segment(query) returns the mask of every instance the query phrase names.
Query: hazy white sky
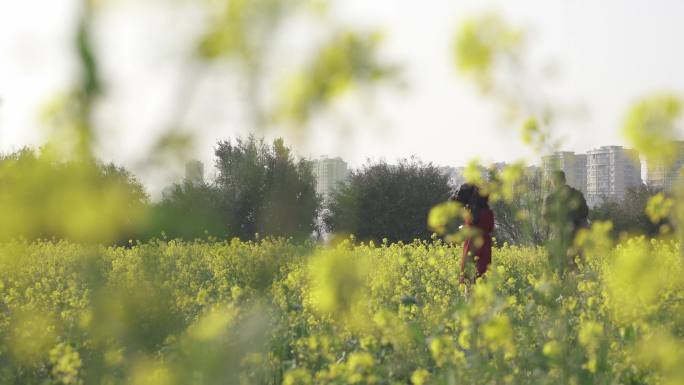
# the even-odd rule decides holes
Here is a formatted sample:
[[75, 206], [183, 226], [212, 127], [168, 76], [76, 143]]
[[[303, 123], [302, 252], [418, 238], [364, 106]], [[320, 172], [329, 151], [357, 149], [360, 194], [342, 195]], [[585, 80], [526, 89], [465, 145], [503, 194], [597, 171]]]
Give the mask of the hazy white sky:
[[[402, 91], [391, 90], [337, 106], [332, 113], [323, 114], [312, 126], [312, 135], [294, 145], [303, 156], [340, 155], [356, 166], [369, 157], [391, 160], [412, 155], [444, 165], [462, 165], [475, 156], [485, 161], [513, 160], [533, 155], [520, 144], [516, 128], [503, 125], [491, 103], [479, 97], [473, 86], [455, 72], [451, 52], [454, 31], [463, 18], [482, 11], [497, 11], [511, 23], [530, 29], [529, 54], [532, 72], [555, 67], [556, 77], [539, 85], [540, 93], [578, 113], [557, 125], [568, 149], [582, 151], [605, 144], [624, 144], [618, 132], [625, 111], [632, 102], [648, 93], [667, 90], [684, 95], [684, 2], [678, 0], [608, 1], [570, 0], [461, 0], [338, 0], [331, 14], [341, 24], [381, 28], [386, 34], [384, 57], [402, 64], [408, 88]], [[174, 108], [172, 96], [180, 83], [178, 72], [197, 32], [202, 30], [202, 19], [189, 2], [165, 0], [176, 5], [173, 11], [159, 12], [161, 0], [136, 1], [126, 0], [108, 6], [96, 34], [101, 43], [100, 59], [108, 90], [101, 109], [102, 135], [108, 138], [101, 151], [102, 157], [128, 165], [139, 164], [146, 147]], [[77, 0], [0, 0], [0, 152], [40, 143], [44, 135], [38, 120], [39, 108], [47, 99], [71, 86], [76, 64], [70, 50]], [[202, 88], [209, 94], [199, 104], [205, 108], [191, 110], [197, 139], [194, 156], [211, 164], [213, 143], [218, 139], [246, 133], [236, 123], [238, 95], [225, 94], [224, 89], [235, 89], [229, 78], [206, 77]], [[147, 174], [146, 181], [151, 184], [163, 183]], [[292, 137], [288, 133], [272, 132], [268, 134]]]

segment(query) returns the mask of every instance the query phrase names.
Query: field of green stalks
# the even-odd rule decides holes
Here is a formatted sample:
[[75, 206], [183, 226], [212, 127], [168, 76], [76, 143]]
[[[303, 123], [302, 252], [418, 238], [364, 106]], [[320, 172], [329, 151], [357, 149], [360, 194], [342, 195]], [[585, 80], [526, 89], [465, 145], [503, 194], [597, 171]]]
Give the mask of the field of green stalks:
[[256, 242], [226, 241], [159, 241], [122, 247], [87, 246], [64, 242], [10, 243], [0, 245], [0, 384], [404, 384], [684, 384], [684, 273], [677, 243], [636, 238], [614, 245], [597, 234], [584, 240], [579, 268], [561, 278], [549, 272], [545, 249], [505, 246], [494, 250], [493, 266], [485, 280], [468, 287], [459, 284], [460, 247], [438, 241], [408, 244], [364, 244], [347, 240], [330, 247], [294, 244], [285, 240], [269, 239]]

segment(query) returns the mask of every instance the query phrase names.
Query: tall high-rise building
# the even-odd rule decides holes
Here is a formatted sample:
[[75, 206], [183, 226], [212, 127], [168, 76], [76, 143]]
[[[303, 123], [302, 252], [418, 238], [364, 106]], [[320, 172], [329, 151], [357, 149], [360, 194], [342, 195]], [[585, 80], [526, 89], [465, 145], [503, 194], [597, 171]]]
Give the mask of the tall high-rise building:
[[573, 152], [563, 151], [542, 157], [542, 168], [544, 177], [548, 178], [553, 171], [560, 170], [564, 172], [566, 177], [566, 181], [568, 185], [580, 191], [586, 195], [587, 191], [587, 155], [583, 154], [576, 154]]
[[605, 200], [611, 200], [620, 201], [624, 198], [625, 192], [628, 188], [637, 186], [641, 184], [641, 170], [638, 152], [634, 150], [624, 148], [620, 146], [604, 146], [587, 152], [587, 192], [586, 196], [588, 205], [592, 207], [600, 204]]
[[677, 154], [675, 162], [671, 165], [666, 165], [664, 161], [646, 161], [646, 174], [647, 184], [650, 186], [663, 189], [666, 191], [671, 191], [675, 183], [680, 176], [680, 172], [684, 166], [684, 141], [677, 141]]
[[345, 180], [349, 174], [347, 163], [338, 157], [334, 158], [323, 157], [313, 161], [313, 172], [316, 179], [316, 192], [323, 197], [324, 203], [327, 203], [330, 199], [332, 193], [339, 183]]

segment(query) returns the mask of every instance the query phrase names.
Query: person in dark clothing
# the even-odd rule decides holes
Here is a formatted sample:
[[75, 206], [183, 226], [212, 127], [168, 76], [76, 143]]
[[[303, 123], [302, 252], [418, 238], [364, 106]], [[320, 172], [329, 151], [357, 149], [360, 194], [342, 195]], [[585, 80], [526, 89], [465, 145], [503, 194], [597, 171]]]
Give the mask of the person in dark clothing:
[[555, 171], [552, 175], [552, 190], [545, 199], [543, 209], [543, 217], [547, 225], [549, 245], [549, 255], [552, 267], [561, 274], [565, 269], [574, 265], [574, 261], [571, 254], [571, 247], [577, 233], [580, 229], [588, 226], [588, 216], [589, 210], [583, 194], [578, 190], [567, 185], [564, 171]]
[[492, 260], [492, 234], [494, 230], [494, 216], [493, 212], [489, 206], [487, 196], [481, 196], [479, 191], [476, 186], [465, 184], [459, 189], [459, 193], [455, 199], [464, 205], [469, 214], [466, 218], [464, 225], [468, 230], [473, 230], [473, 234], [467, 237], [464, 244], [461, 262], [461, 283], [466, 280], [466, 264], [470, 259], [475, 263], [476, 271], [474, 279], [481, 277], [486, 273]]

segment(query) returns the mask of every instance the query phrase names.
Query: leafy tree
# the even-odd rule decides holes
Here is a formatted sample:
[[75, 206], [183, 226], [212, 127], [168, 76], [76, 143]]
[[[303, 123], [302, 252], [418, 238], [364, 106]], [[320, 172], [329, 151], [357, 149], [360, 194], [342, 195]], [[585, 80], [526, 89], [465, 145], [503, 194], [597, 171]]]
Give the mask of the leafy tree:
[[426, 164], [414, 159], [401, 161], [398, 165], [390, 165], [384, 162], [369, 164], [358, 170], [352, 172], [347, 182], [342, 184], [333, 194], [329, 209], [323, 218], [327, 229], [334, 232], [351, 233], [360, 239], [380, 241], [385, 237], [391, 242], [403, 241], [409, 242], [415, 239], [430, 239], [431, 233], [427, 227], [427, 217], [432, 207], [448, 199], [450, 192], [447, 176], [440, 172], [438, 168], [430, 163]]
[[282, 139], [275, 140], [271, 146], [251, 136], [246, 140], [220, 141], [215, 152], [218, 175], [215, 183], [218, 195], [218, 207], [225, 225], [232, 235], [245, 239], [253, 238], [255, 234], [283, 236], [290, 236], [300, 239], [306, 238], [313, 233], [320, 206], [320, 200], [315, 191], [315, 180], [310, 162], [303, 159], [295, 160], [290, 149], [285, 146]]
[[144, 238], [150, 238], [164, 235], [170, 238], [195, 239], [210, 236], [222, 237], [227, 235], [227, 229], [223, 226], [220, 215], [217, 209], [218, 197], [217, 191], [214, 186], [205, 183], [196, 184], [186, 180], [181, 183], [171, 186], [168, 193], [161, 202], [153, 206], [150, 211], [149, 225]]
[[618, 238], [623, 235], [632, 234], [643, 234], [650, 237], [657, 236], [661, 223], [654, 224], [649, 218], [645, 211], [649, 198], [659, 193], [660, 189], [643, 185], [627, 189], [623, 202], [618, 202], [611, 200], [607, 200], [590, 211], [590, 220], [609, 220], [613, 223], [612, 236]]
[[148, 197], [143, 187], [128, 170], [113, 164], [104, 164], [90, 157], [81, 157], [69, 160], [62, 159], [48, 147], [38, 151], [31, 149], [24, 149], [11, 154], [0, 155], [0, 210], [3, 214], [0, 220], [0, 235], [4, 238], [22, 237], [31, 240], [39, 238], [54, 238], [93, 242], [124, 242], [128, 240], [128, 236], [138, 231], [144, 217]]

